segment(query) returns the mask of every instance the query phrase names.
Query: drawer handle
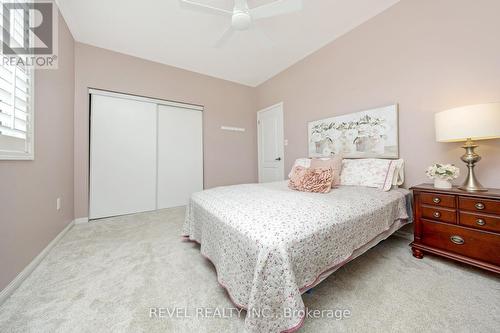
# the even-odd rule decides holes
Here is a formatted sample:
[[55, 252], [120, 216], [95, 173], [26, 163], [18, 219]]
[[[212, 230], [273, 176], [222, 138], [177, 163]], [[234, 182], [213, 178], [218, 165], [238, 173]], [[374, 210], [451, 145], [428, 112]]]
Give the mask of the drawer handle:
[[436, 218], [440, 218], [441, 217], [441, 213], [437, 211], [433, 213], [433, 216]]
[[486, 206], [482, 203], [476, 203], [475, 206], [475, 208], [479, 210], [483, 210], [485, 207]]
[[437, 197], [435, 197], [434, 199], [433, 197], [433, 201], [435, 204], [439, 204], [441, 201], [441, 199]]
[[453, 242], [453, 243], [458, 245], [462, 245], [466, 242], [465, 241], [462, 237], [455, 235], [454, 235], [450, 237], [451, 242]]
[[476, 222], [476, 224], [480, 226], [483, 226], [487, 223], [482, 219], [477, 219]]

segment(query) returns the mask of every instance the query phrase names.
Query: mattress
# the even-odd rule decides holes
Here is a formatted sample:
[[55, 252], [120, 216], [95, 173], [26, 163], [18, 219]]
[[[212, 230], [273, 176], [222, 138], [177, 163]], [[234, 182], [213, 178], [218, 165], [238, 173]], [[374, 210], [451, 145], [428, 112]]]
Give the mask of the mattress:
[[216, 269], [219, 282], [227, 291], [234, 304], [247, 310], [245, 325], [248, 332], [292, 332], [303, 324], [305, 309], [301, 294], [322, 280], [337, 268], [385, 238], [409, 220], [411, 214], [407, 208], [409, 191], [402, 189], [396, 189], [386, 192], [373, 188], [353, 186], [341, 186], [326, 194], [299, 192], [288, 189], [286, 181], [263, 184], [247, 184], [214, 188], [193, 194], [187, 207], [183, 233], [185, 239], [200, 243], [201, 253], [213, 263]]

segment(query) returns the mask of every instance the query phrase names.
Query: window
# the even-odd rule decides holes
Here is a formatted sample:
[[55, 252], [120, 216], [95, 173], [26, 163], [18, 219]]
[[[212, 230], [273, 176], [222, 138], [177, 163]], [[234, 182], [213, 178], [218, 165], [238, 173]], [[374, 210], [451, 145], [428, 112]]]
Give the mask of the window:
[[[20, 65], [12, 65], [3, 61], [0, 65], [0, 159], [33, 159], [34, 155], [33, 146], [34, 137], [33, 127], [34, 123], [33, 110], [33, 98], [34, 72], [32, 68]], [[23, 21], [27, 19], [21, 10], [17, 10], [11, 12], [11, 23], [10, 21], [12, 35], [11, 42], [13, 46], [21, 45], [23, 36], [25, 36], [23, 31], [24, 27]]]

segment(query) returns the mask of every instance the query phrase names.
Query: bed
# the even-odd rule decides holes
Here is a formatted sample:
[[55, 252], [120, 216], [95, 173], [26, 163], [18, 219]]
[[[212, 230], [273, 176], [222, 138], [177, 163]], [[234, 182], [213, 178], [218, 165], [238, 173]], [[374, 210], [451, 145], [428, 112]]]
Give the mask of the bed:
[[341, 186], [326, 194], [300, 192], [289, 190], [285, 181], [265, 184], [247, 184], [214, 188], [193, 194], [188, 205], [183, 230], [183, 239], [199, 243], [202, 255], [211, 261], [216, 269], [219, 283], [226, 289], [230, 298], [236, 306], [247, 310], [245, 326], [249, 332], [292, 332], [299, 328], [304, 320], [304, 304], [300, 295], [319, 283], [341, 266], [363, 253], [408, 223], [411, 215], [407, 190], [398, 188], [385, 192], [378, 189], [359, 186]]

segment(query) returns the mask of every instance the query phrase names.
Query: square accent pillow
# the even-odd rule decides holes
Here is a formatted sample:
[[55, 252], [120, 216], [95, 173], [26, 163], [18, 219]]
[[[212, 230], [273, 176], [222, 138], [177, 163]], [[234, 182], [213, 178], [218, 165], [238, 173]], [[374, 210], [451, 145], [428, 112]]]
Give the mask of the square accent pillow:
[[309, 158], [300, 158], [296, 159], [288, 176], [288, 178], [291, 178], [293, 173], [293, 171], [296, 166], [300, 166], [305, 168], [309, 168], [311, 164], [311, 159]]
[[331, 168], [307, 168], [300, 166], [295, 166], [292, 170], [290, 179], [288, 184], [289, 188], [294, 190], [306, 192], [325, 193], [329, 193], [332, 187], [333, 177], [333, 172]]
[[341, 185], [365, 186], [378, 188], [384, 191], [389, 191], [392, 187], [395, 171], [398, 164], [395, 160], [379, 159], [344, 159], [343, 162], [341, 177]]
[[342, 163], [343, 159], [341, 155], [334, 155], [333, 157], [323, 158], [313, 158], [310, 164], [310, 168], [331, 168], [333, 172], [333, 180], [332, 187], [339, 186], [340, 184], [340, 179], [342, 168]]

